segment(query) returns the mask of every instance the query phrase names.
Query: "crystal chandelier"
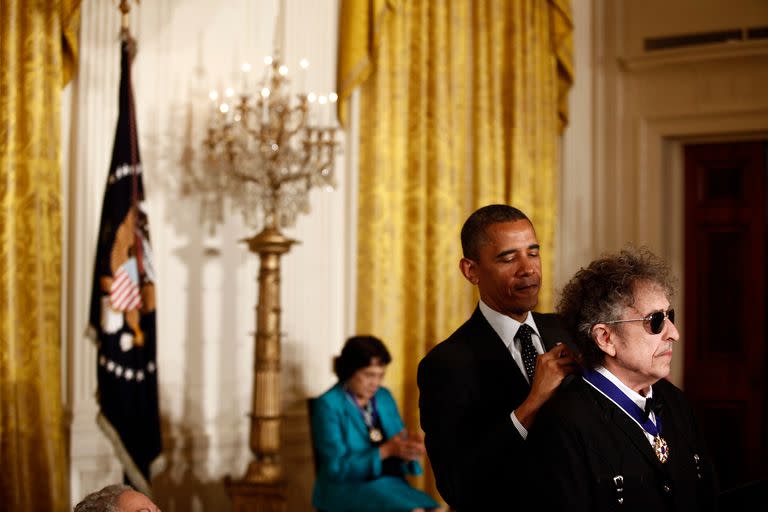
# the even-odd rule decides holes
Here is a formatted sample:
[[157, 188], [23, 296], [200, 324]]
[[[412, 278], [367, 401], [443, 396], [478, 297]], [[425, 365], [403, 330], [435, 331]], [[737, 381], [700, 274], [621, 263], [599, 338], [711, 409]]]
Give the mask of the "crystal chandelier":
[[[213, 109], [204, 142], [208, 188], [214, 190], [217, 195], [226, 195], [242, 213], [247, 224], [253, 228], [261, 223], [263, 214], [263, 225], [276, 228], [293, 226], [299, 213], [309, 213], [309, 191], [315, 187], [331, 189], [335, 187], [335, 159], [339, 145], [332, 110], [337, 98], [336, 94], [318, 95], [312, 92], [292, 93], [288, 76], [288, 67], [277, 57], [266, 57], [263, 77], [257, 84], [250, 81], [251, 67], [247, 62], [242, 65], [242, 90], [238, 92], [228, 86], [221, 95], [217, 90], [210, 93]], [[304, 58], [300, 62], [300, 76], [305, 73], [309, 63]], [[222, 213], [221, 208], [215, 216], [219, 217]]]

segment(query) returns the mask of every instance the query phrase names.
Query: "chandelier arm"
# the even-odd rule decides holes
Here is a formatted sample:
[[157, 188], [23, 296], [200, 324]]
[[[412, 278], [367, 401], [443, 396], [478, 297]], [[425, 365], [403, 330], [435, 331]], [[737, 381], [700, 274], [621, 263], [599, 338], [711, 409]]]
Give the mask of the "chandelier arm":
[[291, 138], [297, 134], [301, 129], [302, 128], [301, 126], [297, 126], [296, 128], [285, 131], [285, 135], [289, 138]]
[[255, 183], [260, 186], [264, 187], [265, 185], [262, 180], [260, 180], [258, 176], [255, 177], [247, 173], [240, 171], [235, 168], [230, 169], [230, 174], [235, 177], [238, 181], [242, 181], [250, 183]]
[[313, 159], [313, 154], [309, 151], [301, 162], [302, 168], [306, 168], [310, 166], [310, 163]]
[[304, 172], [296, 173], [289, 174], [277, 180], [278, 188], [282, 188], [282, 185], [289, 183], [298, 181], [306, 179], [310, 177], [315, 172], [308, 172]]
[[261, 137], [261, 128], [259, 127], [246, 127], [246, 132], [258, 142], [259, 146], [263, 145], [263, 141]]

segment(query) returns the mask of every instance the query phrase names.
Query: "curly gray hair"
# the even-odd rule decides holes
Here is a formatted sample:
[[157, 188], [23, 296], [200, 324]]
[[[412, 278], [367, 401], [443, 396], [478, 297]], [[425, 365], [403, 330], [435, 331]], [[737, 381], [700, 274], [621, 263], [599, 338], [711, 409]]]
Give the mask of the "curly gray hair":
[[667, 264], [647, 248], [629, 245], [617, 253], [607, 254], [593, 261], [585, 268], [581, 268], [563, 288], [557, 310], [564, 325], [581, 353], [585, 365], [591, 369], [604, 361], [604, 354], [592, 337], [593, 324], [618, 318], [624, 308], [633, 305], [635, 298], [635, 289], [641, 283], [650, 283], [660, 286], [669, 298], [674, 294], [675, 281]]
[[120, 484], [113, 484], [91, 493], [84, 497], [74, 508], [74, 512], [119, 512], [118, 503], [120, 496], [126, 491], [133, 490], [131, 486]]

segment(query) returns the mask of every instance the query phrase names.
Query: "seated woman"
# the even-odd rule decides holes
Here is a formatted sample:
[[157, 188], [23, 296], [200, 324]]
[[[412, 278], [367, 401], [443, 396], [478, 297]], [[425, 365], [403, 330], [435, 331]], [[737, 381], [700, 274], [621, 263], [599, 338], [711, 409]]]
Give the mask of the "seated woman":
[[313, 493], [313, 506], [326, 512], [361, 511], [421, 511], [438, 508], [438, 504], [426, 494], [411, 487], [404, 477], [421, 473], [422, 469], [417, 461], [424, 453], [422, 438], [407, 434], [391, 393], [380, 385], [391, 358], [384, 344], [377, 338], [370, 336], [357, 336], [348, 339], [334, 363], [334, 371], [339, 379], [338, 383], [314, 401], [311, 422], [318, 471]]

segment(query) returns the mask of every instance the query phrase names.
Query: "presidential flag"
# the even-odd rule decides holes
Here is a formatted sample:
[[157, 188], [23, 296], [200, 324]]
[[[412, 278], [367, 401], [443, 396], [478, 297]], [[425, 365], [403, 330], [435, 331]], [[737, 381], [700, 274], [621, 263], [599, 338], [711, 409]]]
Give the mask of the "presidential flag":
[[104, 195], [94, 270], [91, 300], [89, 330], [97, 345], [98, 400], [100, 410], [96, 421], [112, 443], [124, 469], [125, 479], [139, 490], [149, 495], [150, 466], [162, 451], [159, 416], [156, 353], [155, 277], [145, 204], [131, 77], [131, 43], [125, 36], [121, 45], [121, 73], [119, 97], [119, 113], [110, 167]]

